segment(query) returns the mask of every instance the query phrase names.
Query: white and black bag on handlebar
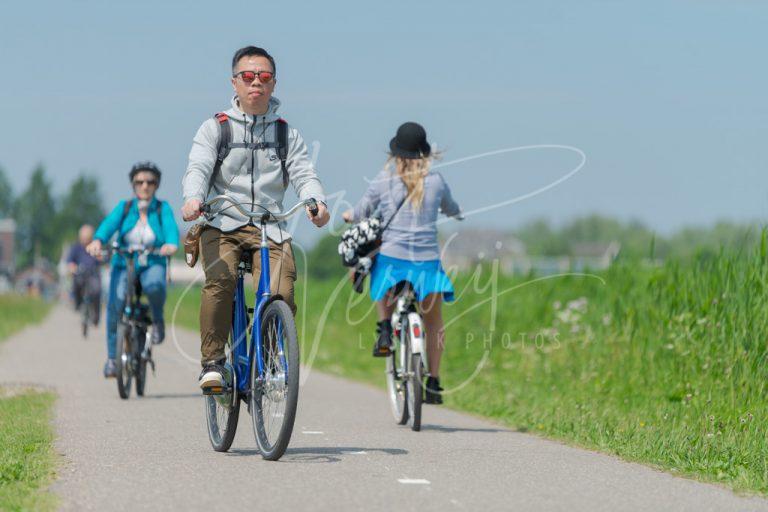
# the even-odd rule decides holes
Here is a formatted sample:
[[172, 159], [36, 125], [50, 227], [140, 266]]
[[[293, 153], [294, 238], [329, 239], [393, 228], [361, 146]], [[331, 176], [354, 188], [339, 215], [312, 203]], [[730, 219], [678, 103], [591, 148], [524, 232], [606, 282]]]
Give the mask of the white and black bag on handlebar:
[[350, 275], [354, 290], [358, 293], [362, 293], [364, 279], [370, 272], [381, 243], [382, 235], [403, 205], [407, 197], [407, 194], [400, 203], [394, 213], [383, 226], [379, 217], [369, 217], [353, 225], [342, 233], [341, 241], [338, 246], [338, 251], [341, 256], [343, 265], [351, 268]]

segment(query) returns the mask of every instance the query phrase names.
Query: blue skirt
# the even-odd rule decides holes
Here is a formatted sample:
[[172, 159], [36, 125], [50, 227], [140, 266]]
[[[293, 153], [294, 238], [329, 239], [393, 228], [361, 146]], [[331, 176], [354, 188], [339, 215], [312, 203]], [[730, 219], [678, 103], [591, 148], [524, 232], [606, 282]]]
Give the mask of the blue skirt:
[[372, 300], [378, 301], [383, 299], [387, 291], [401, 281], [406, 280], [411, 282], [413, 286], [419, 301], [423, 300], [431, 293], [443, 293], [443, 301], [450, 302], [454, 301], [454, 288], [449, 278], [444, 271], [439, 259], [423, 261], [411, 261], [387, 256], [379, 254], [375, 259], [371, 272], [370, 295]]

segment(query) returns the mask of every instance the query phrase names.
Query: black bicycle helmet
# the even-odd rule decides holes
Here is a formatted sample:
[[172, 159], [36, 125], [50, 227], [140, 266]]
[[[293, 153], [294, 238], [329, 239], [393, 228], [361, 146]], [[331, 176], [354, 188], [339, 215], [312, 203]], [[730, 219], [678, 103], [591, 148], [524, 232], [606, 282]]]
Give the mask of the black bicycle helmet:
[[129, 176], [131, 183], [138, 172], [147, 171], [152, 173], [156, 176], [159, 186], [161, 178], [161, 172], [157, 165], [150, 161], [142, 161], [133, 165], [130, 171]]

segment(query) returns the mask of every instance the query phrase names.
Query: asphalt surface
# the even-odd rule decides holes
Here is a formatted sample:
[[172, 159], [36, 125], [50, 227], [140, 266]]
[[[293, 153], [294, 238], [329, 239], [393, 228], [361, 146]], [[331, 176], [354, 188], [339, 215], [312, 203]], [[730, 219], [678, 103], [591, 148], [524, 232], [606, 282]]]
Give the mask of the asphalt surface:
[[393, 423], [384, 392], [312, 371], [301, 390], [295, 429], [288, 451], [280, 462], [265, 462], [257, 452], [248, 412], [242, 407], [238, 433], [229, 454], [214, 453], [208, 442], [201, 396], [196, 388], [198, 364], [184, 355], [197, 358], [199, 342], [195, 333], [179, 330], [156, 351], [157, 375], [149, 380], [146, 398], [119, 399], [114, 380], [104, 380], [100, 374], [105, 355], [103, 331], [94, 332], [86, 341], [79, 336], [77, 315], [58, 305], [43, 325], [29, 328], [0, 344], [0, 383], [28, 383], [53, 387], [59, 395], [55, 412], [56, 448], [62, 459], [52, 491], [59, 495], [62, 510], [212, 510], [280, 508], [284, 510], [558, 510], [569, 511], [664, 510], [718, 511], [739, 510], [768, 510], [768, 501], [753, 497], [740, 497], [723, 488], [691, 481], [601, 454], [562, 445], [435, 406], [425, 406], [423, 431], [416, 433]]

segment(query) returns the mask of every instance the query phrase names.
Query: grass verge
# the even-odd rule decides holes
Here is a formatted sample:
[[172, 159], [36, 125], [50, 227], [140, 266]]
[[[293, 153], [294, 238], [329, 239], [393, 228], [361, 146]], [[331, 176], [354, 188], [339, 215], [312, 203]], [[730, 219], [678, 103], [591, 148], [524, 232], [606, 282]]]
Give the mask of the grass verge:
[[40, 322], [47, 315], [52, 305], [40, 299], [12, 294], [0, 295], [0, 342], [27, 325]]
[[55, 496], [44, 490], [54, 478], [55, 457], [52, 445], [53, 441], [52, 408], [55, 397], [52, 393], [25, 390], [17, 394], [10, 394], [0, 388], [0, 469], [0, 510], [16, 511], [25, 510], [53, 510], [56, 504]]
[[[756, 254], [722, 254], [650, 267], [634, 261], [620, 262], [600, 275], [570, 275], [529, 278], [502, 276], [493, 265], [479, 268], [473, 273], [454, 277], [457, 301], [444, 307], [447, 346], [441, 371], [447, 406], [492, 418], [519, 430], [530, 431], [704, 480], [724, 484], [738, 490], [768, 493], [768, 445], [766, 441], [768, 362], [768, 263], [765, 240]], [[304, 364], [335, 374], [384, 386], [383, 362], [369, 356], [374, 337], [375, 312], [367, 295], [354, 295], [347, 283], [309, 281], [297, 283], [298, 323]], [[188, 293], [181, 308], [193, 312], [181, 318], [187, 327], [195, 329], [200, 293]]]

